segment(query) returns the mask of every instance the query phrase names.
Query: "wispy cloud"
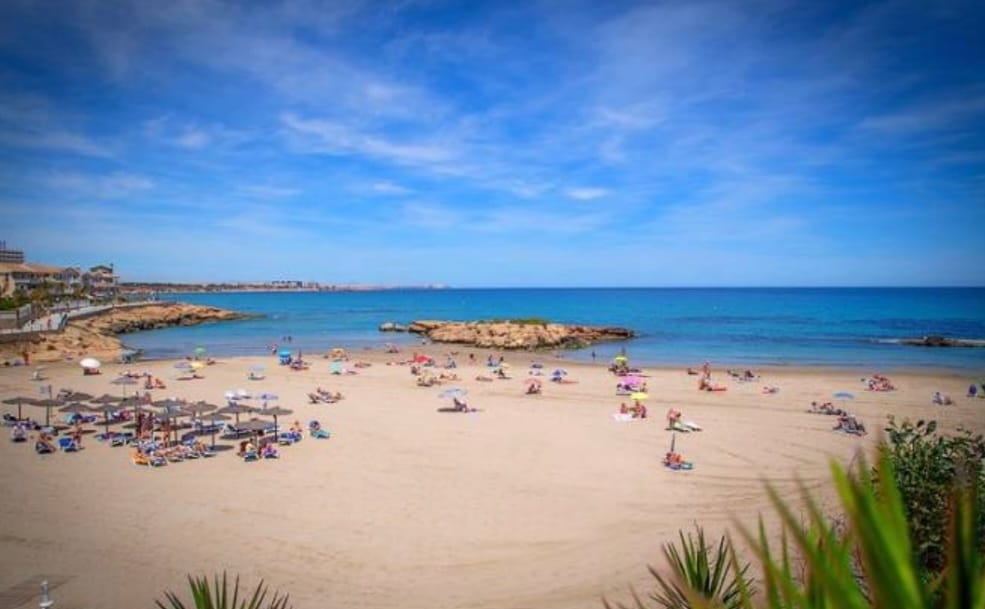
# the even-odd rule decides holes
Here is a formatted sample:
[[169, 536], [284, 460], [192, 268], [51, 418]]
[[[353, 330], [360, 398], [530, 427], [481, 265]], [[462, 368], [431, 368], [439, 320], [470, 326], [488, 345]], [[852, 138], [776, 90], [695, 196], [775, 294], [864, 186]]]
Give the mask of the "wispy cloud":
[[373, 182], [370, 186], [370, 190], [373, 192], [388, 195], [400, 195], [407, 194], [412, 191], [408, 188], [390, 181], [384, 181]]
[[583, 187], [579, 188], [570, 188], [565, 191], [565, 195], [570, 198], [581, 201], [588, 201], [600, 198], [605, 196], [609, 193], [606, 189], [600, 188]]
[[[110, 3], [67, 0], [54, 13], [45, 3], [9, 2], [0, 6], [0, 222], [54, 253], [68, 248], [25, 224], [33, 212], [52, 210], [78, 230], [113, 233], [107, 244], [133, 245], [117, 233], [141, 231], [150, 245], [188, 238], [214, 240], [216, 266], [241, 258], [262, 269], [300, 259], [297, 251], [354, 252], [369, 240], [386, 246], [344, 258], [352, 281], [420, 272], [500, 285], [513, 268], [482, 264], [481, 252], [496, 251], [530, 283], [556, 278], [523, 261], [536, 259], [608, 276], [613, 272], [588, 251], [618, 252], [624, 260], [690, 261], [678, 279], [698, 270], [710, 281], [736, 281], [733, 264], [763, 269], [756, 279], [816, 276], [833, 281], [854, 271], [842, 252], [858, 252], [874, 268], [897, 268], [885, 259], [910, 257], [911, 244], [964, 216], [948, 234], [949, 255], [921, 252], [929, 260], [977, 260], [985, 256], [979, 232], [985, 170], [985, 95], [978, 75], [985, 71], [976, 28], [983, 10], [970, 0], [935, 7], [919, 2], [880, 2], [862, 7], [801, 5], [788, 0], [769, 0], [748, 11], [724, 0], [677, 3], [553, 3], [452, 5], [440, 3], [294, 0], [261, 4], [183, 0], [165, 4], [126, 0]], [[201, 254], [157, 262], [159, 273], [205, 273]], [[282, 244], [283, 258], [242, 251], [244, 238]], [[979, 264], [946, 268], [950, 276], [985, 280]], [[878, 240], [859, 216], [881, 219]], [[148, 272], [156, 264], [149, 253], [133, 261]], [[646, 238], [627, 242], [627, 225]], [[640, 280], [662, 275], [634, 272]]]
[[327, 154], [341, 156], [359, 156], [399, 164], [421, 166], [431, 166], [446, 163], [454, 158], [454, 151], [449, 147], [436, 142], [422, 141], [397, 141], [378, 133], [364, 132], [347, 124], [323, 119], [304, 119], [292, 114], [287, 114], [282, 117], [282, 123], [287, 130], [289, 140], [299, 149], [306, 152]]

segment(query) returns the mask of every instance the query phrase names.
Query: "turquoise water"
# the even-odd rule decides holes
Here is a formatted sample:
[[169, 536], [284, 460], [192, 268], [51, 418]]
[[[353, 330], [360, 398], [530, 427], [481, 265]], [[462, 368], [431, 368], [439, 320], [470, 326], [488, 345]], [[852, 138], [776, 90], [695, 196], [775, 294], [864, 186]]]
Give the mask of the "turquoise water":
[[256, 319], [135, 333], [124, 337], [127, 344], [143, 349], [148, 358], [181, 357], [202, 344], [214, 355], [263, 355], [290, 335], [292, 349], [319, 353], [335, 345], [357, 350], [390, 342], [409, 345], [420, 342], [416, 335], [378, 332], [378, 326], [385, 321], [404, 323], [419, 319], [463, 320], [540, 317], [554, 322], [623, 326], [635, 330], [639, 337], [628, 342], [601, 345], [567, 354], [571, 358], [589, 360], [593, 349], [600, 360], [608, 360], [624, 346], [635, 362], [654, 365], [695, 365], [707, 360], [723, 366], [818, 365], [879, 368], [934, 367], [985, 373], [985, 348], [930, 349], [900, 345], [898, 339], [934, 334], [963, 339], [985, 339], [985, 288], [948, 289], [814, 289], [639, 289], [487, 289], [397, 290], [372, 292], [169, 294], [161, 297], [263, 315]]

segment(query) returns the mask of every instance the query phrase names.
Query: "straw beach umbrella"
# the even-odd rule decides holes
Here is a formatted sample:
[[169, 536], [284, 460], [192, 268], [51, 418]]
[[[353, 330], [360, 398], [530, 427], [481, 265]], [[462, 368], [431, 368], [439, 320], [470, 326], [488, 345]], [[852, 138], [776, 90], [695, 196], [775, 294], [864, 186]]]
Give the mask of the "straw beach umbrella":
[[35, 401], [33, 398], [23, 397], [17, 397], [6, 399], [2, 401], [3, 404], [12, 405], [17, 405], [18, 409], [18, 413], [17, 420], [23, 420], [22, 411], [22, 404], [31, 404]]
[[45, 408], [46, 413], [45, 422], [46, 427], [50, 427], [50, 416], [51, 408], [64, 406], [66, 402], [63, 400], [55, 398], [48, 398], [34, 401], [32, 405]]
[[123, 387], [123, 397], [126, 398], [126, 386], [134, 385], [139, 384], [137, 380], [131, 377], [127, 376], [121, 376], [111, 381], [111, 384]]
[[275, 437], [278, 433], [278, 416], [285, 416], [293, 414], [293, 410], [277, 407], [273, 407], [271, 408], [265, 408], [260, 411], [259, 414], [270, 416], [273, 416], [274, 422], [274, 429]]

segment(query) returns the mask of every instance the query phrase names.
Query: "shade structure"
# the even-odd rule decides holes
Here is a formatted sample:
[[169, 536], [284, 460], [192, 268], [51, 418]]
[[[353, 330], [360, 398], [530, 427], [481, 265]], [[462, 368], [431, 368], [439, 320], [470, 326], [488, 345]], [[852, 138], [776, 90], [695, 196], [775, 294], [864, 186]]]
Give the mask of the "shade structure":
[[2, 403], [10, 405], [17, 405], [18, 409], [18, 420], [23, 420], [22, 411], [22, 404], [33, 404], [35, 400], [33, 398], [23, 397], [16, 397], [3, 400]]
[[88, 400], [92, 403], [101, 404], [105, 404], [118, 403], [122, 401], [122, 398], [110, 395], [111, 394], [103, 394], [102, 396]]
[[844, 400], [850, 400], [855, 398], [854, 394], [850, 392], [845, 391], [834, 392], [833, 396], [834, 398]]
[[65, 405], [59, 408], [59, 412], [71, 413], [75, 414], [79, 414], [87, 412], [92, 412], [92, 409], [88, 406], [80, 402], [73, 402]]
[[[114, 413], [120, 409], [117, 398], [114, 402], [110, 402], [102, 403], [98, 406], [91, 409], [94, 412], [100, 412], [104, 414], [104, 437], [108, 437], [109, 433], [109, 428], [110, 422], [109, 417], [110, 413]], [[95, 403], [95, 400], [91, 401]]]
[[220, 408], [216, 405], [201, 401], [197, 402], [186, 404], [183, 409], [187, 413], [193, 417], [193, 419], [197, 418], [200, 422], [202, 415], [212, 412]]
[[278, 425], [278, 416], [284, 416], [293, 414], [293, 410], [277, 407], [263, 409], [258, 413], [267, 416], [273, 416], [274, 424], [274, 432], [276, 436], [279, 432]]
[[87, 357], [79, 361], [80, 366], [85, 369], [97, 369], [101, 367], [101, 362], [97, 359], [91, 357]]
[[211, 445], [214, 449], [215, 445], [216, 425], [218, 421], [226, 421], [232, 418], [227, 415], [219, 413], [217, 410], [212, 410], [208, 415], [212, 422], [211, 433]]
[[[88, 406], [80, 402], [73, 402], [59, 408], [59, 412], [68, 413], [76, 415], [80, 415], [83, 413], [91, 413], [92, 409]], [[77, 419], [71, 419], [71, 423], [78, 423]]]
[[237, 425], [238, 429], [250, 431], [254, 436], [265, 431], [274, 424], [272, 421], [261, 419], [252, 419]]
[[123, 396], [126, 397], [126, 386], [135, 385], [139, 382], [137, 380], [131, 377], [127, 376], [121, 376], [111, 381], [111, 384], [123, 387]]
[[32, 405], [45, 408], [46, 411], [45, 426], [50, 426], [50, 416], [51, 408], [60, 407], [66, 404], [64, 400], [52, 398], [43, 399], [34, 401]]
[[61, 396], [61, 398], [67, 402], [89, 401], [93, 399], [93, 395], [82, 392], [75, 392], [73, 391]]
[[438, 398], [447, 399], [461, 398], [467, 395], [468, 391], [466, 389], [459, 387], [453, 387], [443, 391], [438, 394]]
[[194, 355], [198, 356], [202, 356], [206, 355], [207, 351], [205, 347], [201, 346], [199, 346], [194, 349]]
[[235, 415], [236, 424], [239, 425], [239, 414], [256, 412], [256, 408], [243, 404], [235, 403], [231, 403], [226, 406], [219, 409], [216, 412], [220, 414], [230, 414]]
[[270, 392], [263, 392], [255, 396], [255, 399], [257, 399], [265, 401], [276, 400], [278, 399], [278, 395], [274, 393]]

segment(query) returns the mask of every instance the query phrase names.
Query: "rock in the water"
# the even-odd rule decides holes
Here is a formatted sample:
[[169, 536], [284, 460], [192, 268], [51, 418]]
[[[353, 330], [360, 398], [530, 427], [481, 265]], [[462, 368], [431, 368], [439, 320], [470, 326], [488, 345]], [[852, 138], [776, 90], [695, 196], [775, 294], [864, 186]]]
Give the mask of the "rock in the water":
[[928, 347], [985, 347], [985, 341], [953, 339], [936, 335], [929, 335], [920, 338], [904, 339], [900, 341], [904, 345]]
[[579, 348], [596, 343], [629, 339], [636, 335], [632, 330], [618, 327], [600, 327], [524, 321], [479, 321], [469, 322], [426, 320], [417, 320], [410, 324], [408, 331], [427, 336], [432, 342], [466, 344], [482, 348], [517, 349]]

